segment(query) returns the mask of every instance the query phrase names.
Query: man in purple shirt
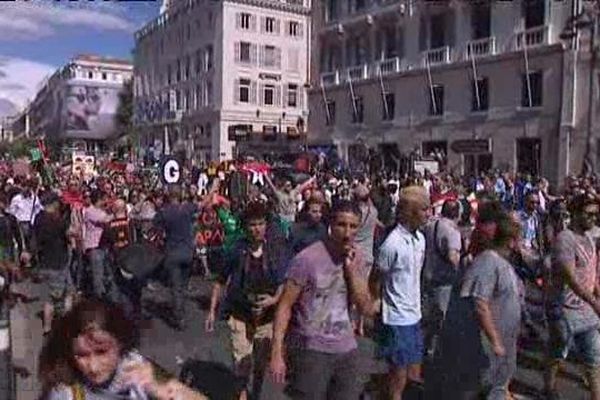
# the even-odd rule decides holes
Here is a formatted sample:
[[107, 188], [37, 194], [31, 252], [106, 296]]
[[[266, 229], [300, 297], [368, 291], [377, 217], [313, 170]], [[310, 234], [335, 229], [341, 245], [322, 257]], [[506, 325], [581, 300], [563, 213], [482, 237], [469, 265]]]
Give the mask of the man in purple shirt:
[[[349, 313], [349, 302], [354, 301], [363, 313], [371, 316], [378, 312], [378, 307], [366, 292], [367, 283], [361, 277], [365, 264], [363, 259], [355, 249], [354, 242], [360, 223], [361, 212], [357, 205], [348, 201], [341, 201], [332, 208], [329, 236], [323, 241], [319, 241], [302, 250], [291, 262], [281, 298], [275, 317], [270, 367], [275, 382], [284, 382], [287, 370], [286, 359], [290, 364], [289, 395], [294, 399], [324, 400], [329, 398], [349, 400], [358, 399], [362, 391], [364, 382], [363, 363], [360, 357]], [[288, 333], [286, 347], [283, 341]]]

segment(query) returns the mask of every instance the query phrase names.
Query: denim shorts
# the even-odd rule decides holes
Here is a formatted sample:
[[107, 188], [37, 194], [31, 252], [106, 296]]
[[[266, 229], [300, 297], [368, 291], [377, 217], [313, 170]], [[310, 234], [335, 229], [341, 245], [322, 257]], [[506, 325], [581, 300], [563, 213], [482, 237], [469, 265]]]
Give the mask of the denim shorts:
[[403, 326], [386, 325], [380, 322], [377, 337], [379, 356], [392, 366], [404, 368], [414, 364], [421, 364], [424, 356], [424, 351], [423, 334], [419, 322], [413, 325]]
[[53, 302], [62, 301], [66, 296], [69, 290], [71, 290], [73, 285], [69, 269], [64, 267], [63, 269], [55, 270], [50, 269], [42, 270], [41, 273], [43, 277], [47, 282], [49, 288], [50, 300]]
[[567, 358], [570, 348], [575, 347], [582, 361], [587, 367], [594, 368], [600, 367], [600, 333], [596, 327], [577, 333], [572, 331], [566, 319], [559, 319], [554, 321], [550, 321], [549, 328], [549, 345], [550, 357], [556, 360], [562, 360]]

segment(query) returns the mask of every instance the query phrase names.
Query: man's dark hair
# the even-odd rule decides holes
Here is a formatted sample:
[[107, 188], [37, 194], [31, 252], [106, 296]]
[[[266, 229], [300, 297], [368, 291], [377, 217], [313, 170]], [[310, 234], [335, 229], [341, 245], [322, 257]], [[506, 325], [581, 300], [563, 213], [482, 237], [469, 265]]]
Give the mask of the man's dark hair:
[[266, 220], [268, 217], [268, 210], [266, 206], [263, 202], [258, 201], [254, 201], [247, 204], [242, 214], [241, 218], [243, 225], [247, 225], [250, 221], [264, 219]]
[[568, 210], [572, 213], [581, 213], [587, 206], [594, 205], [598, 205], [597, 200], [593, 197], [586, 193], [582, 193], [574, 196], [569, 202], [568, 206]]
[[93, 205], [97, 204], [98, 202], [99, 201], [105, 197], [104, 193], [100, 190], [96, 189], [92, 191], [90, 195], [90, 200]]
[[457, 219], [460, 215], [460, 206], [458, 201], [454, 200], [447, 200], [443, 203], [441, 213], [442, 217], [447, 218], [452, 220]]
[[356, 202], [348, 200], [339, 200], [334, 202], [331, 209], [330, 214], [333, 218], [337, 213], [341, 213], [345, 212], [348, 213], [352, 213], [356, 215], [360, 218], [362, 215], [360, 208]]

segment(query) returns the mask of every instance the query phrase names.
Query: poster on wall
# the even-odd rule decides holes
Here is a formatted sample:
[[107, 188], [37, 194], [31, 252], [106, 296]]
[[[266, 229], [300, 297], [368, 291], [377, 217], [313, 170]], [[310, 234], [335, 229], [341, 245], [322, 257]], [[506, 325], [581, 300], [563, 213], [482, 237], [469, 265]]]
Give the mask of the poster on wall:
[[78, 84], [68, 86], [65, 95], [63, 111], [63, 118], [64, 128], [67, 132], [69, 136], [76, 136], [82, 138], [99, 140], [107, 138], [115, 134], [115, 116], [119, 102], [119, 97], [120, 87], [105, 87], [89, 85]]

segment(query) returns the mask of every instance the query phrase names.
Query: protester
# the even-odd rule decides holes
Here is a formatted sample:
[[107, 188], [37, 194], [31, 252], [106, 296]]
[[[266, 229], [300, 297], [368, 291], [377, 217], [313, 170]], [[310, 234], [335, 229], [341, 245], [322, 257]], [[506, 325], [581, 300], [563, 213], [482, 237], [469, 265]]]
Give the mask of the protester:
[[552, 252], [552, 266], [548, 292], [549, 297], [547, 314], [549, 322], [549, 358], [545, 382], [546, 394], [551, 398], [558, 398], [557, 377], [561, 362], [566, 358], [573, 345], [579, 350], [585, 370], [593, 399], [600, 400], [600, 334], [598, 330], [600, 326], [600, 302], [597, 291], [598, 273], [597, 269], [598, 265], [596, 245], [585, 233], [596, 224], [599, 211], [598, 201], [584, 194], [574, 196], [569, 205], [571, 221], [568, 229], [562, 231], [556, 236]]
[[[292, 399], [312, 399], [316, 400], [335, 399], [353, 400], [358, 399], [363, 389], [365, 374], [364, 363], [361, 359], [351, 321], [349, 307], [350, 295], [357, 286], [355, 281], [360, 280], [360, 271], [364, 271], [364, 261], [353, 245], [360, 222], [361, 212], [355, 204], [347, 201], [339, 201], [331, 210], [330, 234], [326, 240], [316, 242], [303, 250], [292, 259], [275, 318], [270, 365], [271, 372], [276, 382], [283, 382], [289, 372], [289, 393]], [[360, 310], [369, 315], [375, 314], [378, 308], [365, 299], [366, 280], [357, 296], [361, 294]]]
[[98, 301], [85, 300], [78, 304], [56, 324], [41, 352], [39, 359], [39, 373], [43, 389], [43, 398], [47, 400], [78, 400], [87, 399], [110, 400], [116, 399], [141, 400], [152, 398], [159, 400], [198, 400], [207, 399], [202, 395], [195, 392], [167, 374], [160, 371], [134, 349], [137, 340], [134, 327], [119, 309]]
[[185, 292], [191, 271], [195, 243], [193, 231], [195, 216], [200, 210], [196, 203], [182, 202], [182, 194], [180, 186], [170, 187], [169, 198], [169, 203], [162, 208], [155, 216], [154, 221], [156, 227], [163, 230], [165, 237], [165, 247], [166, 251], [164, 265], [170, 280], [173, 303], [173, 319], [172, 324], [179, 330], [184, 330], [186, 326], [185, 311]]
[[448, 200], [442, 206], [440, 218], [432, 220], [424, 228], [426, 243], [426, 252], [422, 286], [425, 291], [424, 296], [426, 300], [424, 322], [427, 327], [425, 346], [428, 354], [433, 355], [435, 351], [437, 341], [445, 318], [452, 289], [460, 273], [459, 269], [462, 249], [462, 239], [458, 224], [460, 217], [460, 207], [458, 201]]
[[401, 190], [397, 207], [397, 225], [387, 237], [381, 246], [376, 262], [376, 269], [380, 277], [382, 294], [382, 317], [378, 335], [379, 350], [389, 367], [389, 397], [395, 400], [401, 399], [407, 383], [419, 383], [423, 381], [421, 367], [424, 350], [423, 336], [421, 328], [421, 272], [424, 261], [426, 244], [424, 236], [419, 230], [427, 221], [430, 205], [429, 193], [423, 187], [411, 186]]
[[41, 203], [44, 208], [37, 216], [33, 228], [33, 236], [35, 240], [35, 249], [40, 269], [48, 282], [50, 291], [50, 302], [45, 302], [43, 312], [43, 332], [46, 336], [50, 331], [55, 314], [60, 316], [67, 309], [71, 302], [71, 295], [73, 291], [73, 284], [68, 265], [69, 260], [67, 231], [68, 227], [68, 221], [65, 216], [61, 214], [59, 197], [53, 192], [46, 192], [41, 197]]
[[100, 245], [101, 238], [105, 227], [111, 220], [111, 216], [106, 212], [107, 208], [106, 195], [97, 190], [90, 193], [90, 205], [84, 209], [82, 214], [84, 226], [83, 247], [87, 261], [87, 276], [91, 282], [91, 293], [98, 298], [109, 298], [112, 281], [112, 272], [106, 260], [106, 251]]
[[245, 388], [240, 395], [240, 400], [248, 399], [248, 387], [252, 388], [252, 398], [260, 398], [262, 384], [269, 358], [275, 308], [280, 298], [288, 255], [286, 249], [280, 246], [276, 237], [268, 235], [268, 214], [264, 204], [256, 202], [248, 205], [242, 218], [247, 234], [246, 240], [239, 242], [226, 261], [225, 265], [213, 287], [209, 312], [206, 323], [207, 331], [213, 331], [220, 297], [224, 287], [226, 292], [223, 308], [223, 317], [227, 319], [230, 332], [236, 375], [244, 381]]
[[431, 389], [436, 390], [439, 396], [455, 399], [475, 399], [482, 395], [489, 399], [505, 400], [509, 394], [508, 385], [516, 370], [517, 343], [521, 314], [518, 279], [509, 261], [511, 252], [515, 247], [519, 232], [518, 225], [507, 212], [503, 211], [500, 202], [488, 202], [481, 207], [476, 229], [473, 235], [477, 237], [478, 248], [472, 265], [467, 268], [453, 291], [441, 336], [441, 349], [432, 373]]
[[290, 234], [290, 245], [293, 253], [296, 254], [315, 242], [325, 239], [327, 233], [327, 229], [324, 223], [322, 222], [323, 216], [324, 203], [318, 198], [309, 198], [305, 205], [304, 218], [293, 225]]

